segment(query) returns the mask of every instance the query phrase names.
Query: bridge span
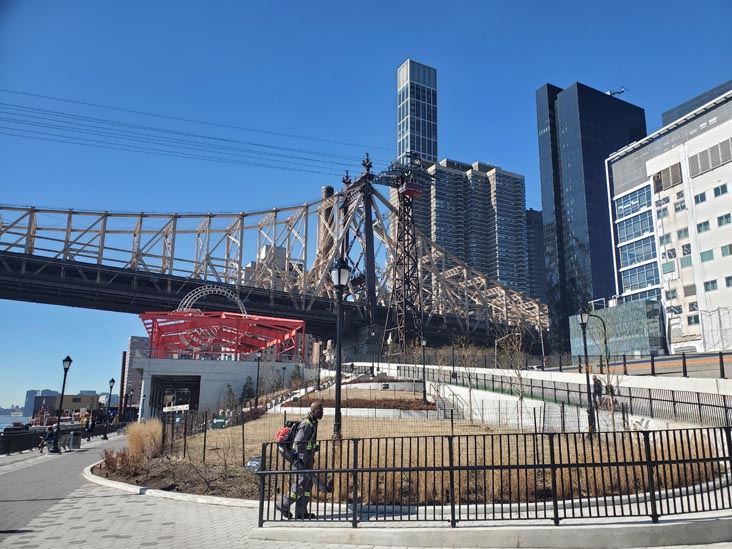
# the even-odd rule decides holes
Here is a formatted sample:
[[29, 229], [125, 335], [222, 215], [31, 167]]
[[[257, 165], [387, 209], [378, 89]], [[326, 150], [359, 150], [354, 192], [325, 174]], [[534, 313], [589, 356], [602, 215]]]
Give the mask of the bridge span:
[[[370, 328], [383, 332], [389, 320], [393, 286], [405, 276], [397, 260], [396, 207], [376, 189], [367, 173], [338, 193], [325, 190], [321, 199], [304, 205], [253, 212], [225, 213], [123, 213], [68, 210], [0, 205], [0, 298], [131, 313], [173, 309], [188, 292], [204, 284], [218, 284], [236, 290], [250, 313], [305, 319], [309, 333], [330, 338], [335, 328], [334, 290], [330, 280], [330, 268], [336, 258], [345, 257], [353, 271], [346, 293], [346, 329]], [[477, 272], [413, 228], [415, 267], [409, 276], [416, 277], [423, 335], [430, 335], [430, 343], [463, 335], [477, 341], [493, 341], [497, 327], [543, 332], [547, 326], [546, 306]], [[232, 306], [223, 299], [215, 305], [226, 311]]]

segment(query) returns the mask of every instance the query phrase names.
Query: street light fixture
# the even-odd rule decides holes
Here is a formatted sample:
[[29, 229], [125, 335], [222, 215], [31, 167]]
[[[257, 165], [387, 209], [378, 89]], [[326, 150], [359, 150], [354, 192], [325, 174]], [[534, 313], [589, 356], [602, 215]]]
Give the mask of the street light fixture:
[[[588, 322], [590, 317], [598, 319], [602, 323], [603, 333], [604, 346], [605, 358], [605, 364], [608, 369], [608, 373], [610, 372], [609, 367], [609, 350], [607, 342], [607, 333], [606, 324], [603, 318], [597, 315], [591, 313], [585, 310], [587, 316]], [[604, 374], [603, 367], [603, 363], [600, 359], [600, 374]]]
[[56, 426], [56, 430], [54, 439], [53, 453], [60, 453], [58, 442], [61, 420], [62, 413], [63, 409], [63, 402], [65, 390], [65, 386], [68, 372], [72, 362], [72, 359], [67, 355], [62, 361], [64, 375], [61, 394], [58, 409], [58, 418]]
[[588, 407], [587, 411], [588, 415], [588, 425], [590, 434], [594, 433], [595, 429], [595, 417], [593, 405], [592, 396], [589, 373], [589, 363], [587, 345], [586, 329], [590, 314], [584, 307], [579, 314], [579, 320], [582, 331], [584, 352], [585, 366], [585, 370], [587, 390]]
[[331, 270], [331, 278], [336, 294], [336, 371], [335, 394], [335, 413], [333, 439], [337, 440], [341, 440], [341, 388], [342, 336], [342, 306], [343, 294], [349, 280], [350, 273], [350, 269], [345, 259], [341, 257], [336, 261]]
[[256, 383], [255, 392], [255, 408], [258, 408], [259, 385], [260, 363], [262, 355], [262, 351], [257, 351], [256, 355], [257, 363]]
[[427, 341], [423, 338], [421, 341], [422, 350], [423, 366], [422, 370], [423, 384], [423, 389], [422, 394], [423, 400], [423, 404], [427, 405], [426, 380], [426, 367], [425, 352]]
[[113, 377], [109, 381], [109, 394], [107, 404], [107, 411], [105, 425], [105, 431], [101, 439], [104, 440], [108, 440], [108, 428], [110, 417], [110, 409], [112, 396], [112, 392], [115, 381]]

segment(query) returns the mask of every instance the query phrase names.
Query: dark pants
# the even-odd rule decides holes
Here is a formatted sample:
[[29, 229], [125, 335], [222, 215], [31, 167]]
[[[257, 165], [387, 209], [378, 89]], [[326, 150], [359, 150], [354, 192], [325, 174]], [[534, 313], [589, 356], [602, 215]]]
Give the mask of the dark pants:
[[[313, 473], [298, 473], [291, 485], [288, 492], [284, 493], [281, 502], [282, 509], [289, 509], [294, 501], [296, 505], [295, 514], [296, 517], [303, 517], [308, 511], [308, 507], [311, 500], [311, 496], [313, 483]], [[311, 469], [313, 465], [313, 461], [312, 456], [306, 456], [305, 460], [297, 459], [293, 461], [292, 468], [294, 471], [306, 469]]]

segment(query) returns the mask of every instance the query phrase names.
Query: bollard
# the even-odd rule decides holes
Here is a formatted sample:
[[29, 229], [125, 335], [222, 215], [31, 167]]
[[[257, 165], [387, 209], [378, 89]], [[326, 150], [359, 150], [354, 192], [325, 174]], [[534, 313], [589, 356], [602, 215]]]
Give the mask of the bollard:
[[682, 353], [682, 373], [683, 377], [688, 377], [687, 365], [686, 358], [686, 352]]
[[719, 361], [720, 375], [720, 379], [726, 379], [725, 373], [724, 356], [722, 351], [720, 351], [719, 354]]
[[207, 430], [207, 411], [205, 411], [204, 414], [204, 431], [203, 444], [202, 457], [202, 461], [205, 465], [206, 453]]
[[562, 354], [560, 354], [559, 357], [559, 372], [561, 372], [563, 371]]
[[627, 376], [628, 374], [627, 363], [627, 359], [626, 354], [623, 354], [623, 374]]
[[656, 376], [655, 365], [655, 356], [652, 352], [650, 359], [651, 357], [651, 374], [652, 376]]

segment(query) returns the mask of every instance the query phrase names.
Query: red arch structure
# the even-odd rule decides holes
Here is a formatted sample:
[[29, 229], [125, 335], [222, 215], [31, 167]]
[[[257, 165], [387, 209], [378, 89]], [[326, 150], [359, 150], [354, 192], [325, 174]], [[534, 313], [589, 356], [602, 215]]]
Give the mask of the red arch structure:
[[305, 321], [226, 312], [181, 311], [165, 312], [147, 312], [139, 315], [150, 337], [150, 358], [215, 358], [230, 357], [234, 360], [241, 360], [244, 355], [269, 348], [274, 348], [275, 358], [283, 352], [304, 354], [302, 339], [305, 333]]

